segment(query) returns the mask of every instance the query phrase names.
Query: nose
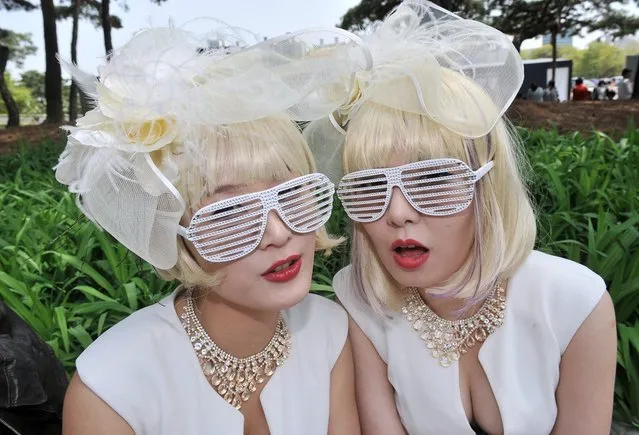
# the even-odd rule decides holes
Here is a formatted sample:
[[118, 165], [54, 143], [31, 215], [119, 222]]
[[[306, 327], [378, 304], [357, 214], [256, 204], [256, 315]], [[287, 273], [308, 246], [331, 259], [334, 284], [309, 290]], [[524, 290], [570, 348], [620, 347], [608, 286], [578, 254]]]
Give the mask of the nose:
[[385, 217], [388, 224], [394, 227], [402, 227], [410, 223], [416, 223], [419, 219], [420, 215], [418, 211], [413, 208], [398, 187], [394, 187], [392, 191], [389, 205]]
[[275, 211], [271, 210], [267, 216], [267, 222], [264, 234], [259, 246], [259, 249], [263, 250], [272, 247], [283, 247], [292, 237], [292, 232]]

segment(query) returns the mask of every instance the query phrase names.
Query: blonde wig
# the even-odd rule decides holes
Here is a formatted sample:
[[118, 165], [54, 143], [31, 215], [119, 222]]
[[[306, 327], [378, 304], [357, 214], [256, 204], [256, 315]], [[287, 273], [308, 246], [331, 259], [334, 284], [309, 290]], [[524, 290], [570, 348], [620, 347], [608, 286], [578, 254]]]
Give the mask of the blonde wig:
[[[267, 118], [230, 125], [198, 129], [189, 140], [200, 142], [197, 148], [203, 150], [201, 155], [192, 155], [182, 161], [180, 171], [182, 175], [176, 186], [186, 203], [186, 210], [182, 223], [187, 223], [193, 213], [208, 203], [207, 199], [221, 186], [241, 186], [263, 181], [278, 182], [294, 177], [308, 174], [316, 171], [315, 161], [297, 125], [285, 116]], [[214, 288], [221, 282], [222, 274], [205, 272], [197, 263], [181, 237], [177, 237], [178, 249], [178, 261], [170, 270], [156, 269], [163, 278], [169, 280], [178, 280], [186, 287], [200, 286]], [[339, 244], [343, 239], [330, 237], [323, 227], [315, 235], [316, 250], [329, 254], [331, 249]]]
[[[525, 161], [519, 149], [518, 137], [502, 118], [486, 136], [473, 139], [466, 138], [452, 132], [425, 115], [398, 110], [375, 102], [364, 102], [349, 118], [343, 151], [343, 166], [346, 173], [368, 168], [384, 167], [393, 156], [398, 155], [408, 161], [450, 157], [464, 161], [474, 170], [491, 160], [495, 163], [493, 169], [477, 183], [475, 198], [472, 205], [474, 210], [475, 236], [471, 253], [458, 271], [433, 292], [467, 298], [471, 301], [485, 298], [496, 281], [510, 278], [532, 250], [536, 234], [536, 221], [524, 180]], [[379, 312], [398, 309], [403, 300], [403, 289], [392, 279], [379, 260], [371, 243], [360, 224], [354, 226], [352, 254], [355, 286], [369, 303]], [[482, 90], [462, 75], [449, 70], [442, 70], [442, 81], [448, 106], [454, 105], [454, 114], [463, 113], [467, 116], [484, 116], [467, 111], [467, 100], [482, 101], [488, 111], [495, 110]], [[386, 88], [394, 96], [414, 91], [413, 84], [407, 79], [398, 79]]]

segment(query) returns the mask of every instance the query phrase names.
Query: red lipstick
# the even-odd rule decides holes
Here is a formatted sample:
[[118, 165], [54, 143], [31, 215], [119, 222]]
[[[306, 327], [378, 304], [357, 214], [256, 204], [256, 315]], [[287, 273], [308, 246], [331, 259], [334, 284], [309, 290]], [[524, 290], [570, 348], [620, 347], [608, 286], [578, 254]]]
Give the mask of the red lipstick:
[[261, 276], [268, 281], [279, 283], [287, 282], [293, 279], [297, 276], [301, 269], [302, 262], [300, 254], [295, 254], [283, 260], [278, 261], [269, 267]]
[[429, 249], [419, 242], [412, 239], [403, 240], [399, 239], [392, 243], [391, 248], [395, 262], [403, 269], [410, 270], [414, 270], [422, 266], [427, 260], [429, 256]]

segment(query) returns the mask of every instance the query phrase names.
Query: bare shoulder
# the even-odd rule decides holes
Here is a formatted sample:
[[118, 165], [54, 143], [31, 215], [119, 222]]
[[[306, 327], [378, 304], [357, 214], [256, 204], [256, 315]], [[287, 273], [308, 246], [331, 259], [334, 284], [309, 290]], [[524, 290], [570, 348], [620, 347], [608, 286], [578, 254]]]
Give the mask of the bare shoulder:
[[566, 350], [567, 355], [584, 352], [590, 352], [594, 354], [598, 344], [604, 346], [608, 350], [613, 349], [616, 353], [616, 324], [615, 309], [611, 298], [608, 292], [604, 292], [596, 305], [592, 311], [583, 322], [573, 337]]
[[597, 304], [580, 326], [570, 342], [561, 360], [559, 384], [556, 392], [557, 398], [558, 416], [552, 435], [558, 435], [578, 433], [583, 434], [600, 434], [609, 432], [612, 416], [617, 347], [616, 321], [613, 303], [606, 291]]
[[119, 415], [87, 387], [76, 373], [73, 377], [70, 383], [65, 396], [63, 412], [63, 435], [83, 435], [89, 433], [93, 435], [134, 435], [134, 432], [124, 419]]

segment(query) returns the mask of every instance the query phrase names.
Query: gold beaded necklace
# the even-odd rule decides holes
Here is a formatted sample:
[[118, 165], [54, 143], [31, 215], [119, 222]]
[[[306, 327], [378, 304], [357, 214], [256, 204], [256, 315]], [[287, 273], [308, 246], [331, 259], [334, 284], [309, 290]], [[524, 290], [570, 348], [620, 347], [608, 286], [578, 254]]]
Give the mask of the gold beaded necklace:
[[497, 283], [477, 313], [466, 319], [452, 321], [442, 318], [432, 311], [424, 301], [416, 288], [410, 288], [406, 297], [406, 303], [402, 310], [407, 320], [425, 343], [434, 358], [438, 359], [440, 364], [444, 367], [448, 367], [479, 342], [483, 342], [492, 333], [503, 324], [506, 305], [505, 291], [501, 283]]
[[195, 312], [192, 296], [190, 294], [187, 298], [185, 311], [180, 316], [182, 324], [188, 335], [200, 362], [204, 375], [220, 396], [230, 404], [240, 410], [242, 403], [249, 400], [251, 394], [257, 390], [257, 385], [263, 383], [265, 379], [273, 375], [275, 369], [283, 364], [290, 353], [291, 345], [291, 337], [284, 319], [280, 316], [274, 335], [264, 349], [255, 355], [243, 358], [236, 358], [218, 347], [205, 330]]

